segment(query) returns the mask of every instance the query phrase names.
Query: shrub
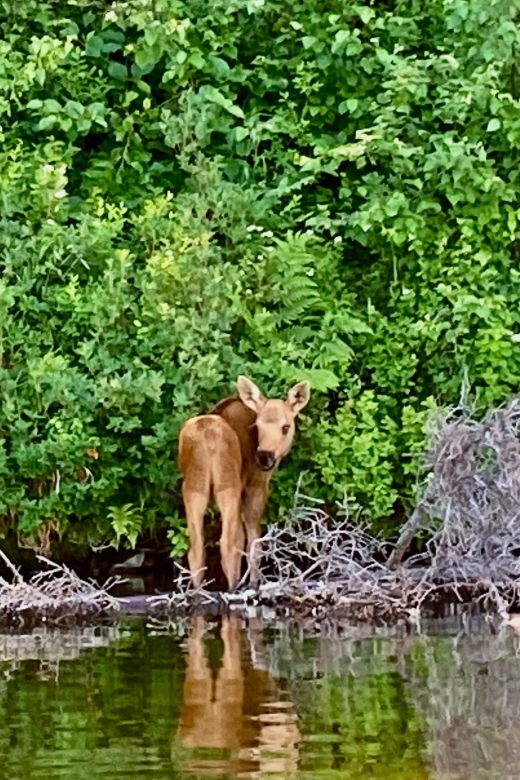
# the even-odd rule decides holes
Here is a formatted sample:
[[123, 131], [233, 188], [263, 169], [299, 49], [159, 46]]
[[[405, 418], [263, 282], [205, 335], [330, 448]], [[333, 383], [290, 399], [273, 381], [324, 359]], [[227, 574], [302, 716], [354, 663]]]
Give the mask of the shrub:
[[500, 0], [437, 0], [428, 4], [402, 0], [371, 5], [344, 0], [129, 0], [125, 2], [3, 0], [0, 9], [0, 249], [3, 275], [0, 285], [1, 410], [0, 515], [26, 537], [45, 537], [51, 530], [95, 543], [128, 540], [166, 528], [177, 551], [181, 535], [175, 458], [176, 440], [182, 422], [232, 390], [237, 374], [250, 374], [267, 393], [280, 394], [292, 380], [309, 378], [314, 396], [296, 447], [277, 479], [269, 511], [272, 518], [283, 514], [302, 471], [304, 488], [332, 503], [346, 494], [386, 534], [395, 530], [395, 512], [413, 499], [428, 406], [456, 401], [465, 382], [482, 405], [503, 401], [517, 386], [520, 374], [517, 334], [520, 316], [518, 147], [520, 142], [517, 4]]

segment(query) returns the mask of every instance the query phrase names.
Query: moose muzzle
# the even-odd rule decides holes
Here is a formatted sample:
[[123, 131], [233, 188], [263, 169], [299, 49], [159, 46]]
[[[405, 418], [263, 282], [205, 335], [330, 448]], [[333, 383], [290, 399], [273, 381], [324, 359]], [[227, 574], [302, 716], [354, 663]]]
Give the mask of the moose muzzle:
[[257, 450], [256, 455], [256, 461], [258, 465], [262, 470], [267, 471], [271, 470], [275, 466], [276, 460], [274, 452], [265, 450]]

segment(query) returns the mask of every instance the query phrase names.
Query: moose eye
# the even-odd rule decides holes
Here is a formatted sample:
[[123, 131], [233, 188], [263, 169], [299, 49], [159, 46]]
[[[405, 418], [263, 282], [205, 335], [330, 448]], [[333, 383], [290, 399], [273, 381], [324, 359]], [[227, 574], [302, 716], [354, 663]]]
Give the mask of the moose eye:
[[285, 423], [282, 427], [282, 432], [285, 436], [289, 431], [290, 429], [290, 425], [286, 424]]

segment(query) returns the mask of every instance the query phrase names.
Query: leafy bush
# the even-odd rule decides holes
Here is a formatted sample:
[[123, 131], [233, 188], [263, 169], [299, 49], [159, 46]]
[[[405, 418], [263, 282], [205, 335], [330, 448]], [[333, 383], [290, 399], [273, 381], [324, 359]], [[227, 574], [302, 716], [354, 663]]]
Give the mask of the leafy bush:
[[498, 403], [516, 389], [520, 378], [519, 167], [518, 3], [504, 0], [393, 0], [372, 5], [343, 0], [129, 0], [125, 2], [2, 0], [0, 7], [0, 199], [1, 517], [26, 537], [46, 537], [51, 531], [94, 542], [128, 540], [166, 528], [176, 550], [182, 550], [175, 460], [176, 440], [182, 422], [229, 392], [238, 373], [250, 374], [268, 393], [280, 394], [292, 380], [309, 377], [315, 392], [296, 447], [277, 478], [270, 515], [282, 515], [302, 471], [304, 488], [332, 503], [347, 493], [384, 532], [395, 530], [395, 512], [412, 500], [428, 407], [456, 401], [465, 381], [481, 404]]

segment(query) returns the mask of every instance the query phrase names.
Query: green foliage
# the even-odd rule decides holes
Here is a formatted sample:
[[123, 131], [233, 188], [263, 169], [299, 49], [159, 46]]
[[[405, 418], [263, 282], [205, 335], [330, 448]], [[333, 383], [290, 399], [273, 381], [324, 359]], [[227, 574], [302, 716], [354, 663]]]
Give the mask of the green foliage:
[[1, 0], [0, 9], [0, 390], [0, 515], [28, 538], [55, 531], [103, 542], [134, 544], [138, 537], [165, 528], [179, 553], [184, 542], [175, 519], [180, 506], [175, 461], [176, 440], [183, 420], [229, 393], [239, 372], [251, 375], [267, 393], [282, 393], [293, 380], [309, 377], [315, 392], [294, 451], [277, 479], [269, 514], [282, 515], [302, 471], [304, 488], [332, 503], [347, 494], [383, 531], [395, 530], [394, 511], [413, 499], [428, 407], [457, 401], [463, 380], [469, 382], [480, 404], [499, 403], [516, 390], [520, 379], [519, 165], [518, 0], [437, 0], [428, 4], [407, 0], [374, 4], [315, 0], [130, 0], [124, 3]]
[[167, 537], [171, 545], [170, 557], [175, 558], [182, 558], [188, 551], [189, 545], [187, 529], [183, 520], [179, 515], [166, 518], [169, 527], [167, 533]]
[[108, 519], [110, 520], [111, 526], [116, 535], [115, 543], [118, 547], [122, 538], [126, 538], [131, 547], [135, 547], [139, 533], [142, 529], [142, 520], [138, 508], [134, 507], [129, 503], [119, 507], [109, 507]]

